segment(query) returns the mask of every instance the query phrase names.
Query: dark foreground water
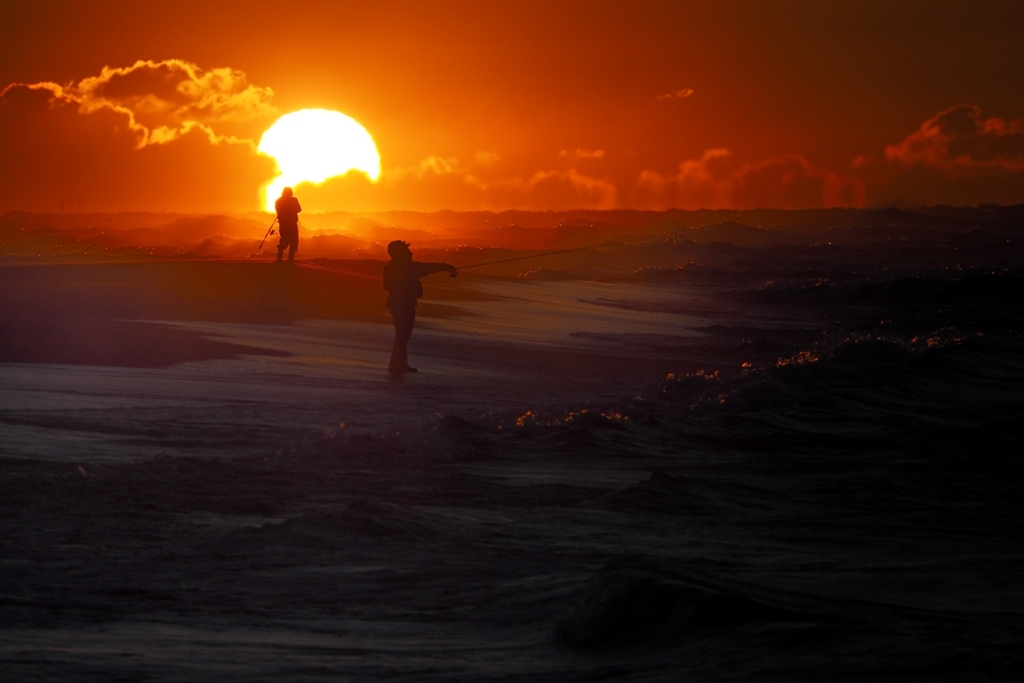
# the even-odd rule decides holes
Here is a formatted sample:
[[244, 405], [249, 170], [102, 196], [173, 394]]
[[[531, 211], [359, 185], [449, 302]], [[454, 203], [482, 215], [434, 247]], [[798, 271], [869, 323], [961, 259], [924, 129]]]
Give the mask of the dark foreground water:
[[927, 230], [914, 242], [875, 236], [847, 246], [697, 244], [672, 238], [603, 259], [632, 264], [624, 276], [595, 257], [514, 280], [480, 277], [457, 285], [480, 295], [454, 304], [456, 315], [424, 319], [413, 346], [422, 373], [396, 384], [383, 377], [388, 328], [373, 323], [307, 322], [299, 325], [179, 324], [218, 340], [293, 354], [190, 362], [159, 369], [1, 364], [0, 457], [0, 680], [549, 681], [600, 680], [1013, 680], [1024, 659], [1024, 460], [1024, 283], [1014, 229], [997, 235]]

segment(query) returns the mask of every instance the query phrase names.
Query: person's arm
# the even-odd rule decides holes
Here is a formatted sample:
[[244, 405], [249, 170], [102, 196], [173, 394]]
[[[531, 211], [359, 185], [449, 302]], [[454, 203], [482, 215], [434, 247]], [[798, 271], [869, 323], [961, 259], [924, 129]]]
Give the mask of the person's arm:
[[416, 268], [414, 274], [417, 279], [433, 273], [442, 272], [448, 272], [451, 278], [458, 277], [458, 270], [452, 265], [445, 263], [421, 263], [417, 262], [413, 264]]
[[297, 198], [293, 197], [294, 201], [295, 210], [296, 214], [301, 213], [302, 209]]

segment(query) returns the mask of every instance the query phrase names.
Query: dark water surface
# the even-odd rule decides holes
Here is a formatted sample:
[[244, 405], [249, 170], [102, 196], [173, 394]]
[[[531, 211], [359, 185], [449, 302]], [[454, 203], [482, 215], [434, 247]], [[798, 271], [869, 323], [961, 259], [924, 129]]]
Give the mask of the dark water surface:
[[374, 320], [163, 320], [185, 335], [277, 355], [222, 356], [157, 367], [5, 363], [0, 369], [0, 680], [539, 680], [1011, 680], [1024, 659], [1024, 519], [1021, 514], [1024, 395], [1024, 282], [1016, 230], [1009, 226], [1002, 242], [970, 232], [927, 231], [896, 241], [866, 231], [848, 244], [698, 244], [677, 238], [562, 263], [522, 279], [481, 275], [433, 285], [411, 351], [422, 372], [397, 384], [384, 377], [390, 329]]

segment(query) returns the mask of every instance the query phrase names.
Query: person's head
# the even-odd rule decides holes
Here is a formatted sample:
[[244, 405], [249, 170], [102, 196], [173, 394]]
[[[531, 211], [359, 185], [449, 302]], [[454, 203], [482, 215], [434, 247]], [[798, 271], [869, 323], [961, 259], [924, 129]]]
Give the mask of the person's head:
[[293, 195], [293, 191], [291, 187], [287, 187], [283, 188], [281, 196], [284, 197], [290, 197]]
[[402, 259], [411, 259], [411, 251], [409, 248], [409, 243], [401, 240], [394, 240], [388, 244], [387, 250], [390, 257], [397, 260]]

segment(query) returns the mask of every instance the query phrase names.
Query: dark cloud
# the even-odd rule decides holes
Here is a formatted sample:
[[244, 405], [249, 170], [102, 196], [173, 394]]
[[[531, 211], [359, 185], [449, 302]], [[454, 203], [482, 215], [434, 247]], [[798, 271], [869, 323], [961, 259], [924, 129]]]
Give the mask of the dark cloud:
[[160, 61], [138, 61], [131, 66], [122, 68], [104, 67], [99, 75], [62, 85], [54, 82], [12, 83], [0, 93], [0, 98], [7, 98], [13, 91], [24, 90], [48, 92], [53, 104], [75, 105], [81, 114], [93, 114], [100, 111], [113, 111], [124, 117], [124, 123], [137, 136], [137, 147], [170, 142], [194, 130], [200, 130], [213, 145], [222, 143], [254, 145], [253, 140], [219, 132], [214, 128], [226, 124], [269, 119], [278, 112], [271, 103], [273, 89], [249, 84], [243, 72], [228, 68], [203, 69], [193, 63], [172, 59]]
[[83, 117], [76, 107], [54, 101], [49, 90], [17, 88], [0, 100], [0, 211], [14, 210], [53, 211], [64, 207], [87, 211], [114, 211], [137, 210], [199, 212], [218, 211], [249, 211], [258, 207], [260, 185], [274, 174], [274, 162], [258, 155], [247, 145], [211, 145], [206, 134], [198, 128], [181, 134], [173, 144], [153, 144], [137, 148], [138, 134], [125, 125], [125, 117], [115, 110], [102, 109]]
[[1016, 204], [1024, 202], [1024, 121], [983, 117], [980, 106], [960, 105], [942, 111], [924, 121], [919, 128], [897, 143], [886, 146], [882, 156], [865, 155], [854, 160], [853, 171], [865, 181], [868, 202], [872, 205], [975, 205], [983, 203]]
[[897, 144], [886, 146], [885, 158], [905, 165], [922, 164], [942, 169], [973, 168], [987, 168], [1014, 171], [1024, 170], [1024, 120], [984, 119], [980, 108], [972, 105], [961, 105], [940, 112], [923, 123], [919, 129]]

